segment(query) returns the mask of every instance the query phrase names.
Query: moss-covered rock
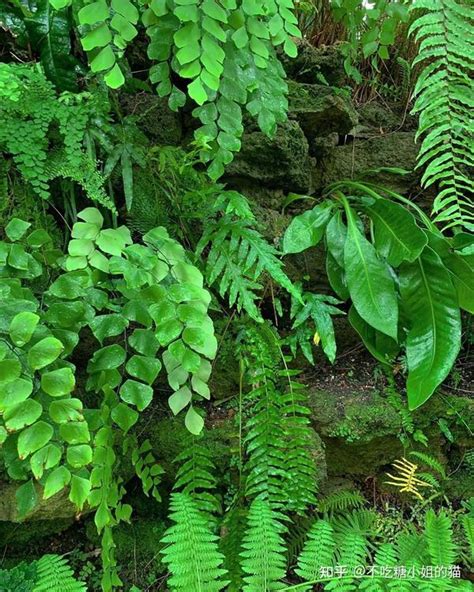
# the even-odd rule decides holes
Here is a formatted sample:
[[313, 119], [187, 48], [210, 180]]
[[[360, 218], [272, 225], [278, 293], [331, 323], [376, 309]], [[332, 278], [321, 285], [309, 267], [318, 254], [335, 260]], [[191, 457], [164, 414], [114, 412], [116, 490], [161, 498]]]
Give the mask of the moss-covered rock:
[[121, 94], [120, 101], [125, 113], [140, 117], [139, 126], [141, 131], [145, 133], [152, 143], [157, 144], [178, 146], [181, 142], [183, 133], [182, 115], [173, 111], [169, 108], [167, 99], [156, 96], [158, 95], [143, 92], [138, 94]]
[[290, 116], [296, 118], [311, 146], [316, 139], [335, 133], [339, 135], [347, 135], [357, 123], [358, 119], [357, 113], [353, 107], [347, 94], [335, 88], [319, 84], [303, 84], [289, 81], [289, 110]]
[[[333, 391], [313, 388], [311, 395], [312, 422], [316, 430], [320, 433], [325, 445], [328, 475], [337, 476], [368, 476], [376, 474], [405, 453], [401, 437], [404, 432], [404, 418], [397, 408], [391, 404], [387, 396], [374, 390], [354, 389], [349, 388], [345, 390]], [[447, 465], [452, 443], [448, 440], [440, 427], [440, 419], [444, 421], [457, 447], [469, 448], [473, 446], [474, 442], [466, 426], [474, 419], [474, 402], [466, 398], [454, 396], [435, 396], [422, 407], [412, 414], [414, 428], [428, 440], [429, 451], [420, 443], [417, 448], [427, 451]]]
[[[321, 184], [325, 186], [338, 180], [358, 178], [367, 171], [388, 167], [400, 168], [409, 171], [413, 170], [416, 162], [417, 150], [413, 132], [395, 132], [384, 135], [379, 132], [369, 137], [349, 139], [347, 144], [336, 147], [324, 161], [321, 170]], [[368, 180], [402, 193], [407, 193], [418, 181], [418, 174], [412, 173], [403, 176], [381, 171], [364, 176]]]
[[256, 184], [288, 191], [307, 193], [311, 191], [311, 164], [307, 140], [297, 121], [287, 121], [278, 127], [277, 131], [273, 138], [267, 137], [263, 132], [251, 128], [244, 133], [241, 150], [236, 156], [233, 162], [228, 165], [225, 179], [233, 186], [240, 186], [241, 182], [245, 183], [249, 181]]
[[[71, 519], [78, 513], [68, 499], [68, 494], [65, 490], [55, 495], [47, 500], [43, 500], [41, 494], [40, 487], [37, 485], [38, 493], [38, 504], [28, 517], [28, 520], [40, 520]], [[18, 522], [17, 506], [16, 501], [16, 491], [22, 482], [0, 482], [0, 521]]]
[[282, 53], [280, 58], [289, 77], [295, 81], [312, 84], [326, 82], [330, 85], [337, 86], [342, 86], [346, 76], [344, 68], [344, 57], [342, 53], [340, 44], [335, 44], [328, 46], [316, 47], [305, 40], [298, 40], [298, 54], [296, 58], [290, 58]]

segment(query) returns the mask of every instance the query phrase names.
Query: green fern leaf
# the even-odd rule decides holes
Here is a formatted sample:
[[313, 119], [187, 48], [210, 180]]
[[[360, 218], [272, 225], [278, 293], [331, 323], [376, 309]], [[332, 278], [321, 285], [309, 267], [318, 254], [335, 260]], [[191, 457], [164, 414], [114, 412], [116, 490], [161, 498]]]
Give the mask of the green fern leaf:
[[[438, 183], [440, 190], [432, 206], [436, 221], [444, 224], [446, 228], [454, 226], [463, 226], [470, 230], [474, 230], [474, 181], [468, 175], [467, 169], [474, 167], [473, 135], [474, 125], [470, 114], [474, 106], [474, 59], [474, 45], [472, 33], [474, 14], [467, 6], [456, 0], [416, 0], [410, 7], [410, 11], [417, 11], [417, 17], [409, 30], [419, 44], [419, 52], [413, 64], [423, 63], [424, 67], [417, 81], [414, 91], [415, 101], [413, 113], [419, 114], [419, 125], [417, 137], [423, 136], [418, 158], [418, 167], [426, 167], [421, 184], [427, 187]], [[420, 16], [419, 9], [424, 11]]]
[[[307, 540], [301, 553], [298, 559], [296, 573], [304, 580], [310, 582], [320, 578], [320, 568], [332, 566], [334, 562], [335, 540], [333, 534], [333, 529], [330, 523], [324, 520], [317, 520], [310, 529]], [[310, 590], [311, 586], [305, 589]]]
[[248, 527], [242, 545], [244, 549], [241, 554], [242, 560], [242, 568], [245, 574], [243, 592], [265, 592], [282, 589], [285, 585], [280, 581], [284, 578], [286, 571], [285, 548], [283, 535], [287, 529], [283, 523], [284, 516], [271, 508], [268, 502], [258, 498], [253, 501], [248, 514]]
[[171, 519], [175, 524], [168, 529], [162, 539], [162, 543], [166, 545], [161, 551], [163, 557], [162, 561], [167, 564], [171, 573], [168, 583], [173, 592], [218, 592], [226, 587], [228, 582], [221, 579], [226, 574], [226, 570], [222, 568], [224, 557], [218, 550], [217, 542], [218, 538], [212, 533], [206, 516], [199, 511], [195, 502], [190, 495], [183, 493], [172, 493], [170, 503]]
[[64, 557], [53, 555], [45, 555], [36, 562], [37, 578], [33, 592], [86, 592], [87, 589], [85, 584], [75, 579], [72, 571]]
[[442, 511], [437, 515], [433, 510], [429, 510], [426, 515], [425, 526], [425, 534], [427, 541], [428, 549], [431, 560], [431, 565], [444, 566], [455, 565], [458, 553], [457, 548], [453, 541], [452, 522], [446, 513]]

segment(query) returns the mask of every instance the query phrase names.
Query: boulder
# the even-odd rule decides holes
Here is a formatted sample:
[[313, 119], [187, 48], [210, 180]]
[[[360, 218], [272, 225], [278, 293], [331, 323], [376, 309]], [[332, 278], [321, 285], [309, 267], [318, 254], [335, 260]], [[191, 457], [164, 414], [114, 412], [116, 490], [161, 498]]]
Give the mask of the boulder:
[[303, 193], [311, 192], [311, 174], [312, 164], [309, 154], [308, 142], [302, 130], [297, 121], [289, 120], [279, 126], [274, 138], [270, 138], [258, 129], [248, 129], [243, 135], [241, 151], [237, 154], [233, 162], [228, 165], [224, 180], [234, 187], [240, 187], [250, 181], [255, 184], [278, 189]]
[[338, 136], [344, 136], [350, 133], [358, 121], [357, 113], [353, 107], [347, 93], [339, 89], [319, 84], [306, 84], [289, 81], [289, 112], [291, 117], [296, 118], [309, 142], [310, 152], [315, 140], [331, 135], [330, 141], [334, 142], [334, 133]]
[[143, 92], [138, 94], [121, 94], [120, 101], [125, 113], [139, 117], [139, 128], [148, 137], [152, 144], [171, 145], [177, 146], [181, 143], [183, 132], [182, 115], [173, 111], [169, 108], [167, 98], [162, 98], [157, 95]]
[[279, 56], [287, 74], [292, 79], [301, 82], [312, 84], [326, 82], [330, 85], [335, 86], [342, 86], [346, 77], [344, 66], [344, 57], [342, 53], [340, 44], [336, 44], [328, 46], [315, 47], [305, 40], [298, 40], [298, 54], [296, 58], [290, 58], [283, 53]]
[[[324, 160], [320, 169], [321, 179], [321, 184], [325, 186], [338, 180], [360, 178], [363, 174], [365, 179], [401, 193], [407, 193], [417, 185], [419, 178], [418, 173], [412, 172], [415, 166], [418, 149], [414, 137], [414, 132], [405, 131], [382, 133], [377, 129], [360, 136], [348, 137], [347, 142], [334, 148]], [[406, 176], [377, 170], [385, 167], [394, 167], [410, 171]], [[369, 174], [364, 173], [375, 170], [376, 171]]]

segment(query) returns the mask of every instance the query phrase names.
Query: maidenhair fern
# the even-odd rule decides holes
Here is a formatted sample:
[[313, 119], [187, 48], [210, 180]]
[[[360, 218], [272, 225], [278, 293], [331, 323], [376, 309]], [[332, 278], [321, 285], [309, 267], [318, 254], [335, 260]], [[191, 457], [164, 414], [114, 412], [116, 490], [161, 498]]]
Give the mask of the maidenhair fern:
[[245, 574], [243, 592], [266, 592], [283, 588], [281, 581], [286, 572], [285, 546], [283, 536], [286, 531], [283, 515], [272, 509], [268, 502], [261, 499], [255, 499], [250, 508], [248, 518], [248, 526], [242, 545], [244, 549], [241, 554], [242, 560], [242, 568]]
[[222, 579], [226, 575], [226, 570], [222, 568], [224, 558], [218, 549], [217, 543], [218, 537], [212, 533], [206, 516], [199, 511], [196, 503], [189, 494], [182, 493], [174, 493], [171, 497], [170, 507], [171, 513], [170, 518], [175, 524], [168, 529], [162, 539], [162, 543], [166, 545], [161, 551], [163, 557], [162, 561], [167, 564], [172, 575], [168, 580], [168, 585], [173, 592], [218, 592], [226, 587], [228, 582]]
[[37, 578], [33, 592], [86, 592], [87, 589], [85, 584], [75, 579], [72, 571], [65, 558], [55, 555], [46, 555], [36, 562]]
[[418, 158], [418, 167], [426, 166], [422, 182], [426, 188], [438, 182], [440, 190], [433, 204], [434, 219], [448, 227], [461, 225], [470, 230], [474, 229], [474, 183], [468, 169], [474, 167], [473, 139], [474, 127], [471, 115], [474, 104], [474, 59], [474, 44], [472, 32], [474, 21], [474, 14], [469, 4], [456, 0], [416, 0], [409, 9], [416, 12], [417, 17], [410, 30], [420, 45], [419, 53], [413, 64], [422, 63], [424, 67], [417, 81], [414, 92], [416, 99], [413, 112], [419, 114], [419, 127], [417, 136], [424, 136]]

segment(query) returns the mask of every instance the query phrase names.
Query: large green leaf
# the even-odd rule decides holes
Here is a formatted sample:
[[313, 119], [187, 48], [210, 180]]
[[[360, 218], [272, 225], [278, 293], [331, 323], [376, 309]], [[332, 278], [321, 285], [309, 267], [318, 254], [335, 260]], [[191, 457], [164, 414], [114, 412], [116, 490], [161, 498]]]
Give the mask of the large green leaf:
[[404, 311], [410, 324], [406, 345], [408, 366], [407, 392], [410, 409], [414, 409], [423, 404], [446, 377], [455, 361], [461, 345], [461, 322], [457, 294], [448, 272], [438, 255], [429, 247], [425, 247], [421, 257], [413, 263], [403, 263], [400, 269], [400, 288]]
[[360, 316], [353, 305], [349, 312], [348, 318], [351, 325], [356, 330], [366, 347], [373, 356], [383, 364], [387, 365], [398, 353], [400, 348], [396, 341], [390, 337], [378, 331], [365, 322]]
[[283, 239], [283, 250], [285, 254], [297, 253], [316, 245], [321, 239], [332, 212], [333, 205], [329, 202], [325, 201], [314, 208], [294, 218], [287, 229]]
[[373, 222], [374, 228], [375, 246], [380, 255], [386, 258], [389, 264], [397, 268], [403, 260], [412, 262], [419, 256], [427, 242], [426, 234], [418, 227], [412, 214], [404, 207], [385, 199], [378, 199], [373, 206], [366, 208]]
[[450, 274], [454, 285], [457, 291], [459, 306], [468, 312], [474, 313], [474, 262], [470, 256], [465, 257], [453, 250], [452, 245], [445, 237], [433, 233], [429, 233], [429, 245], [439, 256]]
[[34, 0], [29, 2], [31, 16], [25, 19], [25, 23], [32, 49], [40, 55], [42, 65], [48, 79], [52, 81], [58, 89], [72, 91], [76, 90], [76, 70], [78, 63], [72, 53], [70, 34], [71, 30], [71, 24], [68, 10], [54, 11], [48, 0]]
[[347, 284], [354, 306], [361, 317], [371, 326], [396, 340], [397, 336], [398, 314], [398, 306], [394, 283], [387, 266], [378, 258], [374, 247], [361, 233], [358, 228], [356, 218], [351, 208], [347, 205], [348, 233], [344, 249], [344, 260]]

